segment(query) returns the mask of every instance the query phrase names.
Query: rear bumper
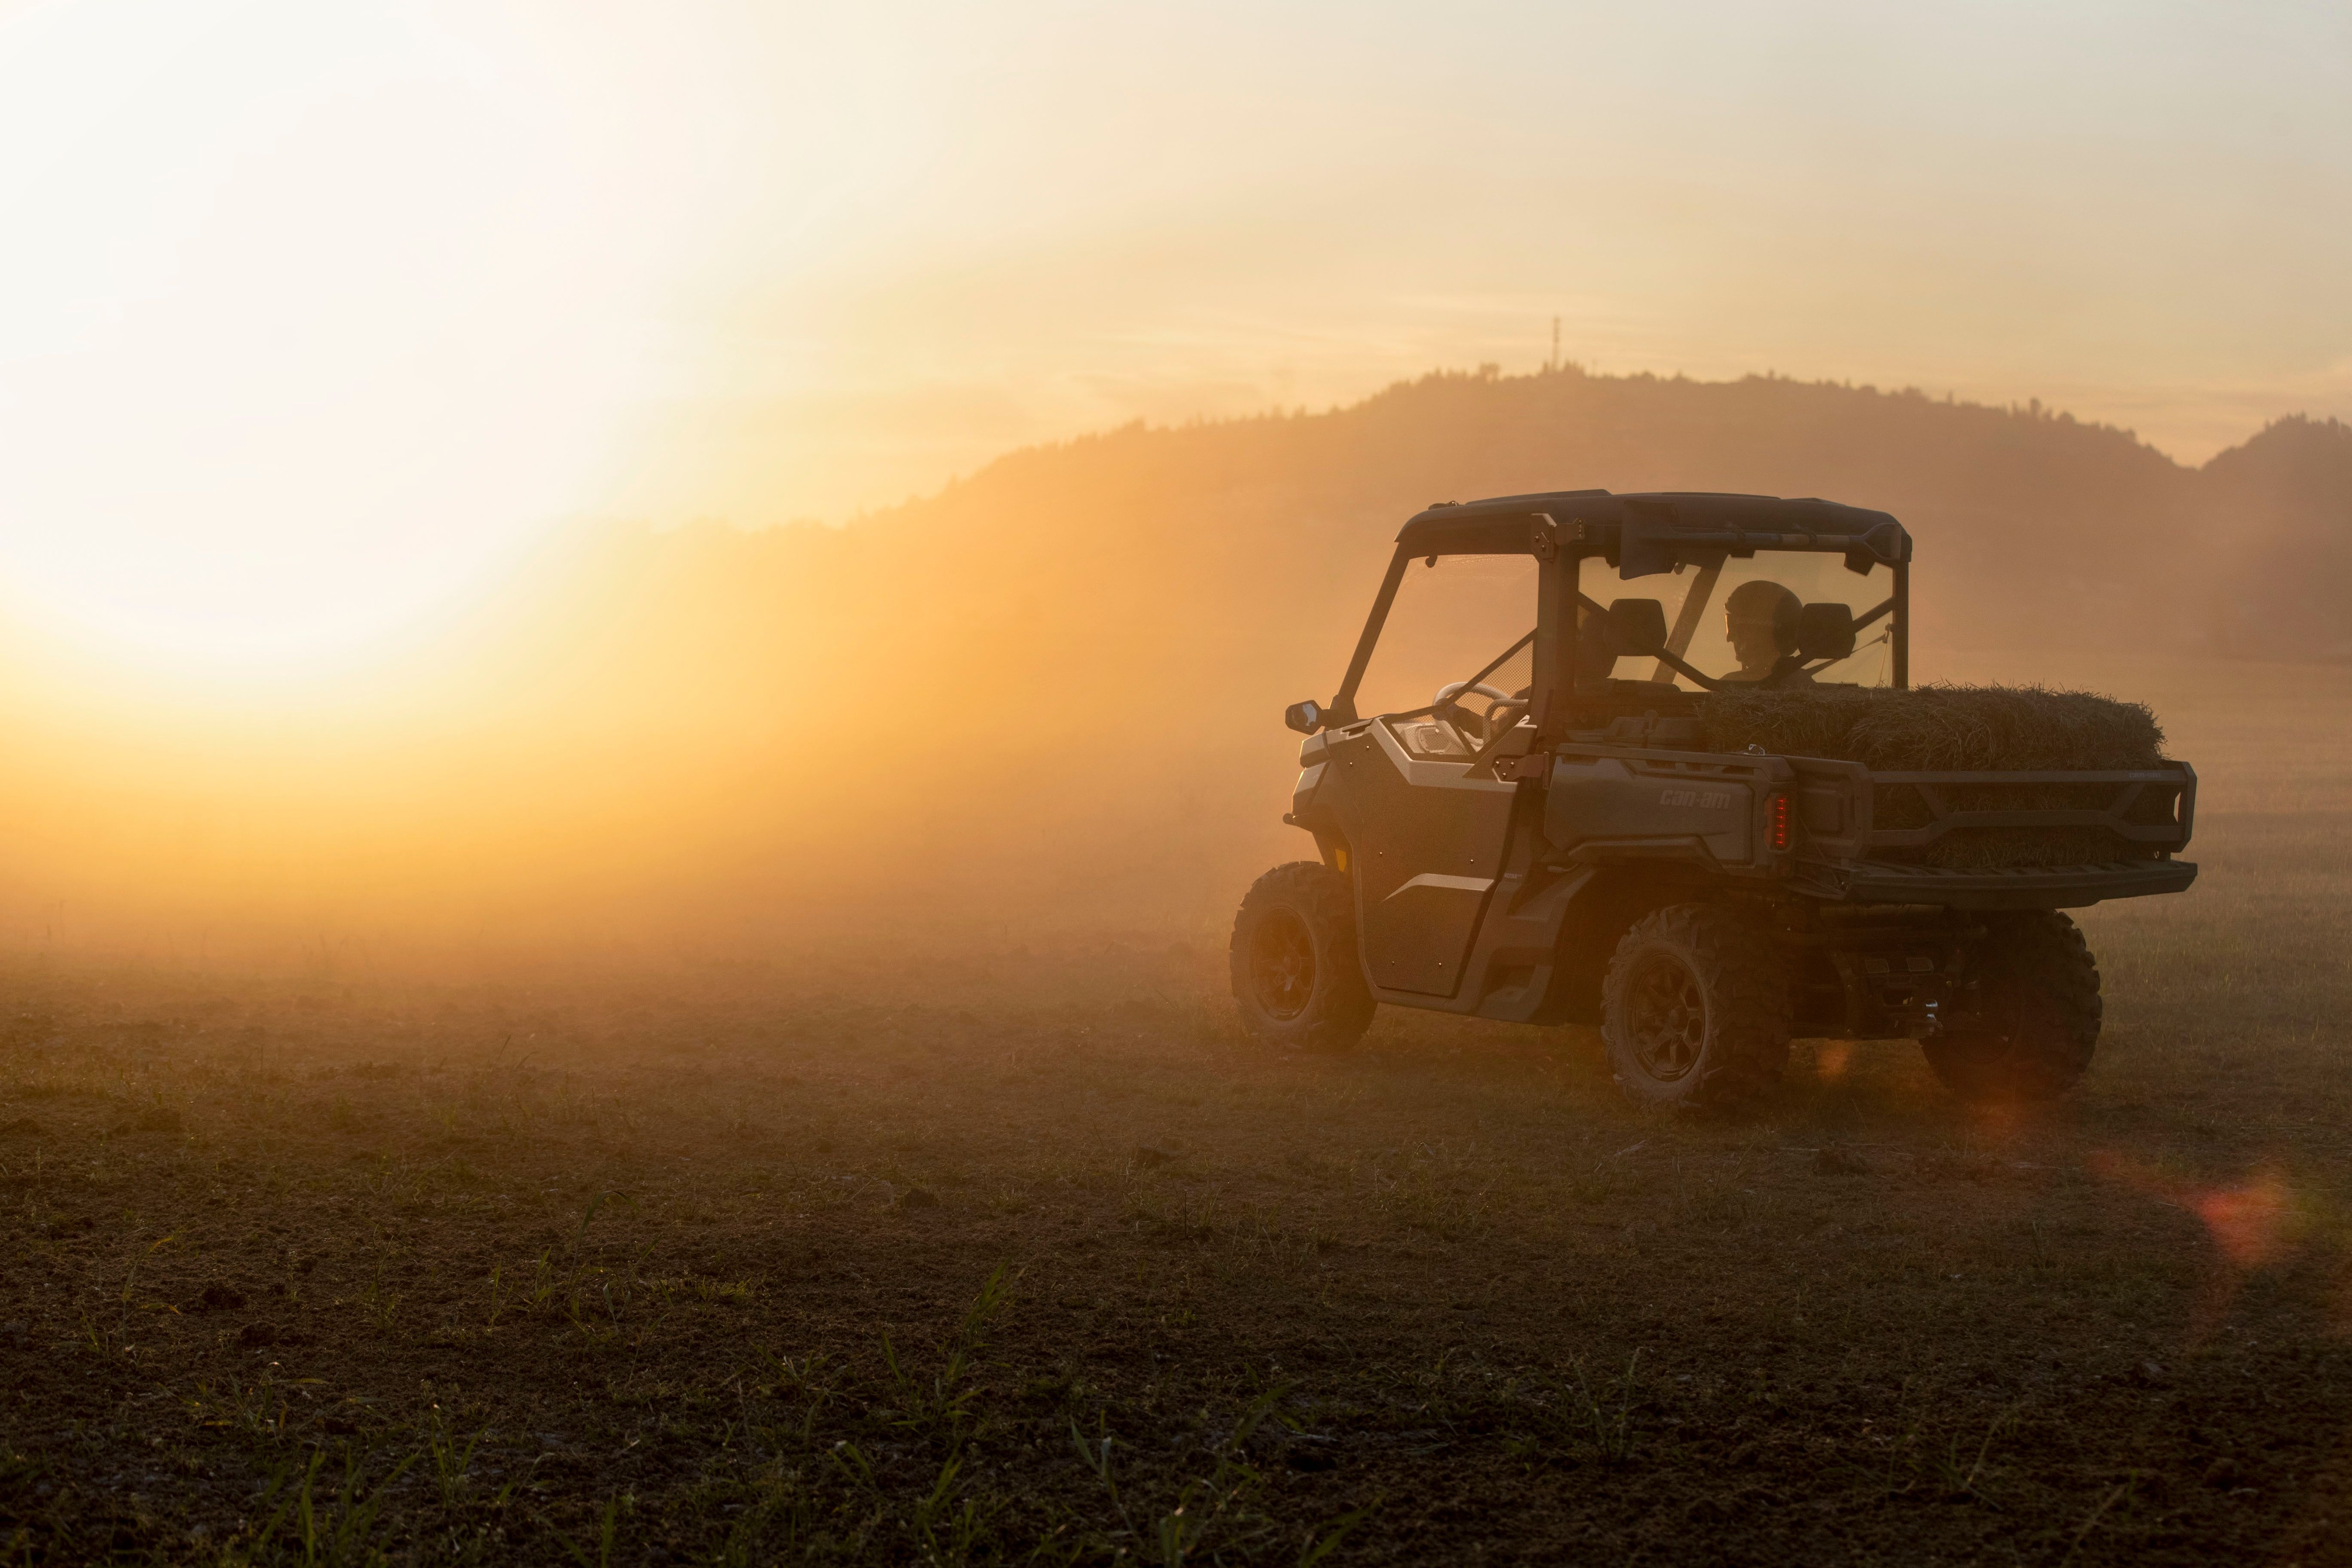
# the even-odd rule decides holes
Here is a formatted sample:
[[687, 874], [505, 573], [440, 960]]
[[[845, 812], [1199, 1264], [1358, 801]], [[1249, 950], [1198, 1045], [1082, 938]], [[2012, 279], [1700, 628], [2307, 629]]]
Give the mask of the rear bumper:
[[1843, 903], [1927, 905], [1983, 910], [2083, 908], [2110, 900], [2185, 891], [2193, 883], [2199, 868], [2192, 862], [2164, 860], [1961, 871], [1924, 866], [1872, 864], [1805, 868], [1801, 879], [1811, 891]]

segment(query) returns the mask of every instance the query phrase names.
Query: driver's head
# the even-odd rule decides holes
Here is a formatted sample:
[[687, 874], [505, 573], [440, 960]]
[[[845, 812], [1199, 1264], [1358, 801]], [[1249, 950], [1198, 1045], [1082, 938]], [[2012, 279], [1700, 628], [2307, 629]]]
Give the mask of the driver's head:
[[1769, 580], [1754, 580], [1737, 586], [1726, 598], [1727, 636], [1743, 671], [1768, 668], [1784, 655], [1796, 652], [1801, 602], [1797, 595], [1781, 584]]

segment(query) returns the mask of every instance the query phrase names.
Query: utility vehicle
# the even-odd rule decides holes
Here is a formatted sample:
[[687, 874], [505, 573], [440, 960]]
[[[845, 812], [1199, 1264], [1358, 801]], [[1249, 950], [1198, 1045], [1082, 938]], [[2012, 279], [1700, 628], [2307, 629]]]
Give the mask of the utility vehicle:
[[[1757, 1094], [1782, 1069], [1792, 1037], [1918, 1040], [1945, 1084], [1970, 1099], [2041, 1098], [2063, 1092], [2089, 1066], [2101, 1022], [2098, 972], [2066, 909], [2188, 889], [2194, 771], [2162, 756], [2146, 710], [2076, 694], [1909, 687], [1911, 535], [1891, 514], [1815, 500], [1581, 490], [1433, 505], [1407, 521], [1337, 693], [1286, 711], [1305, 740], [1288, 822], [1312, 834], [1319, 857], [1268, 871], [1244, 900], [1232, 934], [1232, 982], [1244, 1024], [1270, 1043], [1336, 1048], [1361, 1037], [1380, 1003], [1533, 1024], [1598, 1023], [1616, 1080], [1635, 1101], [1716, 1104]], [[2081, 712], [2137, 716], [2148, 740], [2126, 765], [2005, 767], [2001, 736], [2035, 722], [2045, 759]], [[1970, 704], [2000, 706], [2005, 730]]]

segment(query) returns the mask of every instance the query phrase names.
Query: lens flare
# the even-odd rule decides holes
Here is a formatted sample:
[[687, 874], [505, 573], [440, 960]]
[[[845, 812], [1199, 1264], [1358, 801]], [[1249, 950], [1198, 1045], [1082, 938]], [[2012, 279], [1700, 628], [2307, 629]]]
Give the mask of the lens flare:
[[2094, 1157], [2091, 1167], [2098, 1174], [2197, 1215], [2221, 1257], [2241, 1272], [2280, 1262], [2303, 1237], [2305, 1207], [2278, 1169], [2261, 1167], [2238, 1184], [2213, 1187], [2177, 1178], [2118, 1152], [2105, 1150]]

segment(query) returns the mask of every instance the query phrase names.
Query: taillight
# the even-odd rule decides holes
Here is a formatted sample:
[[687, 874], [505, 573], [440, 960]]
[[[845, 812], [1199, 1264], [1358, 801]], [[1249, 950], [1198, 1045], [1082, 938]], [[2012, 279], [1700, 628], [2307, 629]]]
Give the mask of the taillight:
[[1774, 793], [1768, 797], [1768, 838], [1770, 848], [1775, 851], [1787, 851], [1792, 842], [1792, 797], [1787, 793]]

